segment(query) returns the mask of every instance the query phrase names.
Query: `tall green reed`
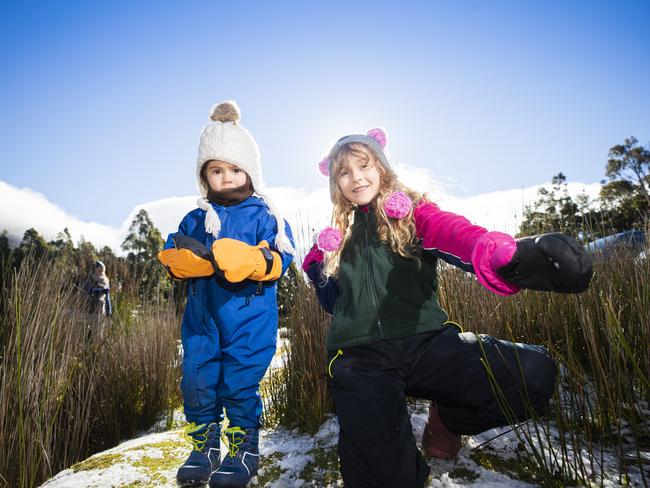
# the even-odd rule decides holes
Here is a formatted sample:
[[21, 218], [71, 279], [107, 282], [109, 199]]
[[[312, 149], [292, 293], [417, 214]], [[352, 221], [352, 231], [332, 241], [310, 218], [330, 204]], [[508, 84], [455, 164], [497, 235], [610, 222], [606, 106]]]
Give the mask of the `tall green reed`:
[[[88, 312], [86, 297], [75, 285], [75, 273], [56, 261], [26, 258], [20, 268], [3, 275], [3, 290], [0, 323], [2, 342], [0, 348], [0, 484], [23, 488], [35, 486], [56, 472], [151, 425], [160, 413], [178, 404], [177, 340], [179, 320], [173, 302], [138, 302], [127, 293], [136, 285], [124, 280], [121, 289], [114, 280], [114, 299], [118, 312], [111, 320]], [[129, 311], [122, 306], [123, 302], [138, 304]]]
[[[281, 323], [281, 336], [287, 340], [288, 345], [281, 347], [282, 367], [269, 370], [261, 385], [262, 395], [265, 406], [265, 419], [268, 425], [280, 424], [314, 434], [327, 416], [333, 409], [328, 383], [325, 337], [331, 319], [322, 309], [310, 284], [306, 282], [299, 268], [303, 256], [295, 255], [295, 262], [287, 273], [293, 273], [292, 280], [294, 287], [290, 292], [295, 298]], [[298, 232], [295, 236], [297, 249], [307, 249], [311, 246], [310, 225], [298, 225]]]
[[291, 428], [297, 428], [309, 433], [315, 433], [325, 418], [326, 414], [332, 411], [332, 406], [327, 378], [326, 357], [324, 338], [330, 319], [321, 309], [312, 289], [302, 279], [297, 286], [297, 293], [300, 298], [289, 312], [285, 334], [290, 345], [280, 352], [283, 356], [283, 367], [269, 371], [261, 387], [266, 406], [265, 418], [271, 425], [278, 423]]

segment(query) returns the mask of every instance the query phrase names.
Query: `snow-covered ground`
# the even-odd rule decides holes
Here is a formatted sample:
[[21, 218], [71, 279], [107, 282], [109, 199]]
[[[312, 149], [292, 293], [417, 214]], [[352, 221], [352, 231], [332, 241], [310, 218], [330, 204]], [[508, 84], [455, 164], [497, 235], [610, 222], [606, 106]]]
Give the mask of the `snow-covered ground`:
[[[60, 473], [41, 486], [49, 488], [108, 487], [176, 487], [175, 472], [189, 452], [189, 444], [184, 440], [181, 427], [170, 431], [146, 434], [98, 454]], [[279, 428], [263, 430], [261, 434], [260, 447], [262, 458], [261, 470], [248, 486], [252, 488], [266, 487], [275, 488], [339, 487], [343, 485], [338, 474], [336, 448], [338, 423], [333, 415], [325, 421], [314, 436]], [[448, 461], [429, 459], [432, 472], [426, 483], [426, 487], [538, 487], [516, 457], [522, 446], [516, 434], [508, 428], [490, 430], [480, 435], [465, 438], [464, 447], [454, 460]], [[586, 453], [582, 451], [586, 471], [595, 473], [594, 486], [612, 487], [621, 486], [644, 486], [639, 470], [630, 469], [626, 483], [619, 478], [614, 451], [605, 451], [602, 460], [604, 467], [589, 464]], [[414, 434], [417, 440], [421, 438], [427, 416], [426, 404], [421, 402], [410, 407]], [[537, 447], [549, 459], [558, 454], [556, 430], [551, 429], [540, 437]], [[641, 453], [645, 457], [646, 481], [650, 475], [650, 453]], [[604, 473], [602, 485], [599, 474]]]

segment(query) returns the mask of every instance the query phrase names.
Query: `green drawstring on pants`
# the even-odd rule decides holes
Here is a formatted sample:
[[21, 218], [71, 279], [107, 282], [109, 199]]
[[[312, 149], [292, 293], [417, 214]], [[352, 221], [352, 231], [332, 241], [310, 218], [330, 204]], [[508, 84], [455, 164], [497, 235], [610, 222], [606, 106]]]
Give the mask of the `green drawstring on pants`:
[[333, 357], [328, 366], [328, 373], [331, 378], [333, 378], [331, 371], [331, 367], [335, 359], [336, 360], [341, 354], [342, 356], [343, 352], [341, 349], [337, 349], [337, 354]]
[[458, 323], [451, 321], [447, 321], [442, 324], [445, 325], [450, 324], [456, 326], [462, 334], [464, 332], [463, 328]]

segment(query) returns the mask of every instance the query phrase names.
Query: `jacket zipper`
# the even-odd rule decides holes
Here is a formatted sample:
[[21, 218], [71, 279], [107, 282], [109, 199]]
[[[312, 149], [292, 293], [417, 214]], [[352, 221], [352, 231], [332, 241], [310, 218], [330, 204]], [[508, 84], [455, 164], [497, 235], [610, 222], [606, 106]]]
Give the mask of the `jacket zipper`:
[[380, 340], [384, 338], [383, 329], [379, 313], [379, 305], [378, 298], [374, 282], [374, 278], [370, 261], [369, 242], [368, 234], [369, 232], [369, 220], [368, 215], [364, 213], [364, 231], [365, 239], [364, 254], [365, 254], [368, 271], [368, 283], [377, 313], [377, 324], [379, 331]]
[[248, 306], [254, 298], [256, 296], [258, 296], [262, 294], [263, 282], [259, 281], [256, 290], [253, 294], [253, 295], [248, 296], [245, 301], [245, 305]]

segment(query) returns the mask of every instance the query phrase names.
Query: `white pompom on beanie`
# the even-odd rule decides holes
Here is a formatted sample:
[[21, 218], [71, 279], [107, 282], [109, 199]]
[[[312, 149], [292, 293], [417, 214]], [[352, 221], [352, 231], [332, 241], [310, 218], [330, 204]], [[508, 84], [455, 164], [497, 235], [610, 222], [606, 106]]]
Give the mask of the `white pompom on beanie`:
[[215, 210], [207, 199], [208, 188], [206, 183], [201, 177], [201, 170], [206, 161], [217, 160], [227, 162], [240, 168], [248, 174], [256, 194], [266, 202], [272, 215], [276, 219], [278, 230], [275, 243], [275, 247], [280, 251], [294, 254], [294, 249], [286, 234], [284, 221], [278, 209], [264, 192], [265, 187], [262, 177], [259, 148], [251, 135], [243, 126], [238, 123], [240, 119], [240, 110], [235, 101], [225, 101], [217, 104], [211, 110], [210, 121], [203, 129], [201, 133], [196, 166], [196, 175], [199, 190], [202, 196], [197, 203], [200, 208], [206, 211], [205, 224], [206, 231], [218, 238], [221, 227], [221, 222]]

